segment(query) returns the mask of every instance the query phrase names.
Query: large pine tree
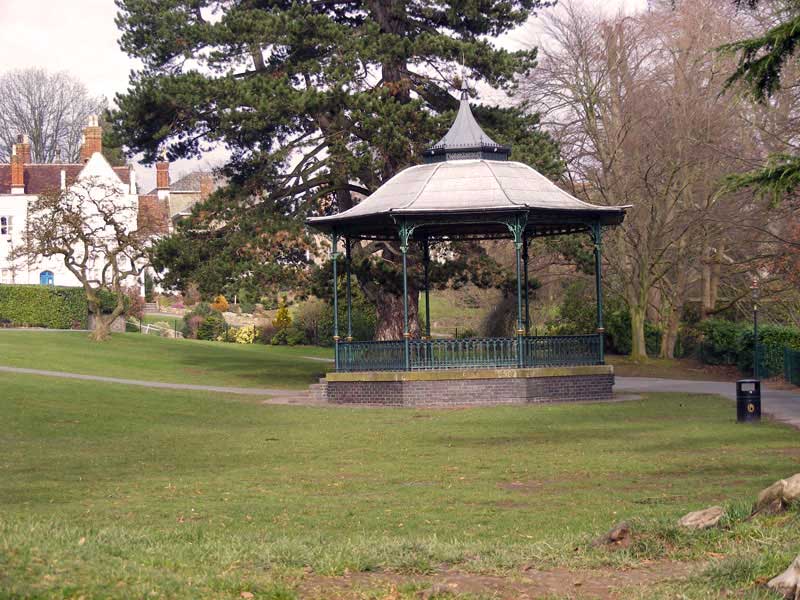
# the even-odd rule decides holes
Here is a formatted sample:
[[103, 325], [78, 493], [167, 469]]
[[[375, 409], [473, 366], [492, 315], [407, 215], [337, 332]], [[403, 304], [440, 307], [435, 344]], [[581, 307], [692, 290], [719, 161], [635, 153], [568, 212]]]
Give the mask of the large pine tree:
[[[122, 49], [142, 62], [144, 68], [133, 74], [128, 92], [117, 97], [118, 110], [113, 114], [116, 133], [129, 149], [152, 161], [163, 148], [171, 158], [196, 156], [213, 143], [222, 143], [232, 152], [224, 171], [231, 184], [194, 212], [173, 239], [163, 243], [158, 256], [178, 287], [194, 279], [210, 293], [224, 287], [247, 285], [262, 289], [296, 283], [304, 276], [305, 244], [301, 224], [307, 215], [345, 210], [403, 168], [417, 162], [421, 150], [441, 135], [455, 114], [460, 62], [464, 64], [471, 83], [482, 82], [502, 92], [513, 92], [515, 77], [534, 67], [535, 51], [507, 52], [488, 40], [522, 24], [545, 0], [293, 0], [117, 0]], [[391, 244], [375, 243], [355, 248], [356, 274], [365, 293], [379, 308], [379, 338], [399, 337], [402, 330], [398, 278], [398, 252]], [[514, 146], [512, 157], [553, 175], [560, 167], [557, 151], [548, 137], [539, 131], [537, 117], [517, 108], [476, 108], [476, 117], [495, 140]], [[439, 282], [455, 277], [476, 279], [485, 286], [503, 279], [474, 243], [457, 246], [459, 258], [437, 274]], [[412, 324], [416, 322], [418, 278], [412, 277], [410, 296]]]

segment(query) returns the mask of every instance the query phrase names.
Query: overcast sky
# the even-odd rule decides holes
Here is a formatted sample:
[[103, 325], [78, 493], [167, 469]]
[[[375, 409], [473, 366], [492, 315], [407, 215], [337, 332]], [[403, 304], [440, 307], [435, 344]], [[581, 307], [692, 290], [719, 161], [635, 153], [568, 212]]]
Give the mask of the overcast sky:
[[[118, 34], [115, 23], [116, 7], [112, 0], [0, 0], [0, 54], [3, 58], [0, 70], [39, 66], [53, 71], [66, 70], [81, 79], [93, 94], [102, 95], [113, 101], [114, 95], [126, 89], [129, 73], [137, 64], [120, 50], [117, 42]], [[646, 0], [582, 0], [582, 3], [604, 12], [629, 11], [640, 9], [646, 5]], [[513, 48], [520, 46], [536, 36], [536, 22], [503, 37], [503, 45]], [[152, 168], [136, 168], [143, 187], [152, 185], [155, 177]], [[192, 168], [198, 164], [182, 162], [172, 168], [173, 177]], [[212, 156], [205, 166], [213, 162]]]

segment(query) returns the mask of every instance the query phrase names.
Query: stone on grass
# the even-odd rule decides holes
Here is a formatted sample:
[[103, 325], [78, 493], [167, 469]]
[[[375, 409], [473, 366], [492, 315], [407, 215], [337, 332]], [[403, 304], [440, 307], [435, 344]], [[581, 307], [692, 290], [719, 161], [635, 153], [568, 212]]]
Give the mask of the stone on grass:
[[800, 499], [800, 472], [789, 478], [780, 480], [761, 491], [758, 496], [752, 512], [753, 515], [763, 513], [772, 514], [782, 512], [789, 506]]
[[594, 540], [591, 544], [592, 547], [599, 547], [603, 546], [611, 549], [628, 547], [632, 541], [632, 530], [628, 522], [622, 522], [619, 523], [606, 533]]
[[784, 572], [774, 578], [767, 583], [767, 587], [783, 595], [786, 600], [796, 600], [800, 599], [800, 555], [798, 555]]
[[708, 508], [688, 513], [679, 520], [678, 524], [683, 527], [701, 530], [717, 526], [724, 515], [724, 509], [720, 506], [713, 506]]

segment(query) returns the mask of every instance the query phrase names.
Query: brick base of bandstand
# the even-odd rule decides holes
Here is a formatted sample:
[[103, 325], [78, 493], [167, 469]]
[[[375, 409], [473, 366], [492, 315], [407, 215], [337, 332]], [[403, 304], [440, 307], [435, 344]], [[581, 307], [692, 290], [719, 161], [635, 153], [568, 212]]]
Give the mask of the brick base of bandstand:
[[420, 407], [485, 406], [493, 405], [612, 400], [615, 374], [611, 365], [598, 366], [507, 369], [481, 369], [428, 371], [331, 373], [310, 389], [316, 401], [342, 405]]

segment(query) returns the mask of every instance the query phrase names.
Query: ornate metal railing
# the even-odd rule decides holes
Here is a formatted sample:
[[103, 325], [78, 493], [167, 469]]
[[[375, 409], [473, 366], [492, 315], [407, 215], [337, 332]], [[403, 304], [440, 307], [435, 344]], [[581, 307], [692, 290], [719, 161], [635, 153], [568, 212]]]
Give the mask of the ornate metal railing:
[[357, 342], [339, 341], [337, 356], [337, 370], [343, 372], [366, 371], [431, 370], [467, 368], [502, 368], [599, 365], [604, 363], [602, 350], [603, 338], [600, 334], [569, 336], [523, 336], [519, 338], [480, 338], [423, 340], [413, 339], [408, 341], [408, 367], [406, 367], [405, 341]]
[[596, 334], [591, 335], [553, 336], [528, 336], [523, 338], [524, 365], [528, 367], [547, 366], [582, 366], [604, 364], [602, 350], [603, 336]]
[[404, 341], [345, 341], [338, 344], [338, 358], [337, 371], [345, 372], [358, 371], [391, 371], [404, 369]]
[[410, 340], [410, 369], [415, 370], [427, 370], [457, 368], [484, 368], [513, 367], [517, 366], [517, 340], [513, 338], [467, 338], [463, 339]]

